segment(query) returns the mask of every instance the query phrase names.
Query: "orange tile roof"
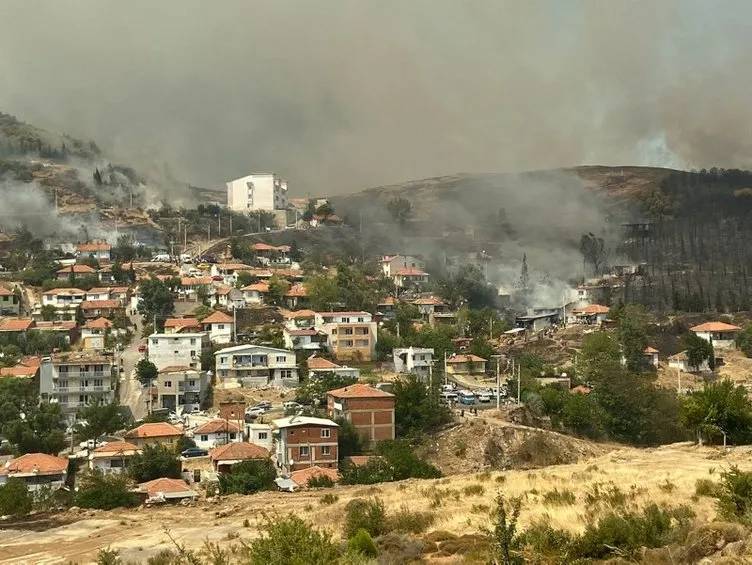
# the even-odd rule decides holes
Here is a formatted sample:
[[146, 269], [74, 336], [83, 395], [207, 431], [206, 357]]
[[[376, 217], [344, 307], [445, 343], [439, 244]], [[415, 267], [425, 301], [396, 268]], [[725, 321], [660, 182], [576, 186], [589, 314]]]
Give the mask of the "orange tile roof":
[[41, 361], [38, 356], [30, 356], [22, 358], [19, 363], [11, 367], [0, 368], [0, 377], [14, 377], [23, 378], [34, 377], [37, 373], [39, 369]]
[[443, 305], [445, 304], [441, 299], [431, 296], [432, 297], [419, 298], [413, 301], [412, 300], [413, 304], [420, 305]]
[[56, 320], [52, 321], [39, 321], [35, 322], [34, 328], [40, 330], [64, 330], [69, 331], [77, 327], [77, 322], [70, 320]]
[[196, 370], [188, 366], [182, 365], [171, 365], [159, 370], [159, 373], [164, 374], [170, 373], [185, 372], [197, 372]]
[[336, 364], [329, 360], [319, 357], [313, 356], [308, 358], [307, 363], [308, 369], [320, 369], [324, 370], [329, 369], [341, 368], [341, 365]]
[[304, 284], [293, 284], [285, 295], [285, 296], [292, 297], [308, 297], [308, 292]]
[[203, 319], [201, 323], [204, 324], [222, 324], [233, 323], [233, 318], [227, 314], [223, 312], [219, 311], [215, 311], [210, 315]]
[[660, 352], [656, 349], [650, 346], [648, 346], [644, 349], [643, 353], [648, 354], [656, 354]]
[[10, 290], [4, 287], [0, 286], [0, 296], [12, 296], [13, 294], [14, 293]]
[[109, 329], [113, 325], [111, 321], [103, 317], [101, 317], [94, 320], [88, 321], [84, 326], [85, 328], [90, 329]]
[[228, 294], [232, 291], [232, 287], [226, 285], [218, 284], [219, 285], [215, 285], [215, 287], [214, 291], [216, 295], [224, 295]]
[[129, 454], [133, 454], [140, 450], [139, 448], [133, 444], [123, 441], [116, 441], [114, 442], [110, 442], [94, 449], [91, 453], [100, 454], [120, 454], [124, 455]]
[[188, 496], [195, 496], [197, 495], [184, 480], [171, 478], [159, 478], [138, 485], [138, 490], [146, 493], [151, 497], [155, 497], [161, 494], [177, 494], [184, 493]]
[[77, 250], [82, 252], [101, 251], [107, 251], [111, 250], [111, 245], [105, 242], [88, 242], [90, 243], [77, 244]]
[[90, 274], [97, 273], [95, 269], [87, 265], [83, 264], [73, 264], [75, 265], [68, 266], [58, 270], [56, 274], [73, 273], [83, 273]]
[[276, 247], [262, 242], [257, 242], [259, 243], [254, 243], [251, 247], [252, 250], [257, 251], [267, 251], [276, 250], [278, 249]]
[[161, 422], [157, 423], [146, 423], [141, 425], [136, 428], [130, 430], [124, 434], [124, 437], [129, 438], [138, 438], [143, 439], [163, 437], [172, 437], [184, 435], [182, 431], [176, 427], [166, 422]]
[[254, 283], [246, 286], [241, 289], [243, 291], [256, 291], [260, 293], [265, 293], [269, 291], [269, 284], [265, 282], [257, 282], [259, 283]]
[[6, 318], [0, 320], [0, 331], [5, 332], [17, 332], [26, 331], [34, 326], [35, 322], [31, 319]]
[[597, 304], [592, 304], [585, 307], [579, 309], [575, 309], [575, 312], [580, 312], [589, 315], [602, 314], [606, 314], [610, 311], [609, 307]]
[[311, 318], [315, 317], [315, 311], [307, 309], [292, 311], [285, 314], [285, 317], [289, 319]]
[[473, 354], [454, 354], [445, 360], [448, 363], [456, 363], [479, 362], [486, 362], [487, 360]]
[[336, 469], [324, 468], [316, 466], [306, 468], [291, 472], [290, 475], [290, 479], [301, 487], [306, 487], [312, 478], [324, 476], [328, 477], [335, 482], [339, 480], [339, 473]]
[[327, 394], [335, 398], [389, 398], [394, 397], [394, 395], [366, 384], [358, 383], [329, 391]]
[[212, 285], [213, 281], [212, 277], [208, 276], [201, 277], [181, 277], [181, 286], [187, 287], [196, 286], [205, 286]]
[[194, 436], [204, 434], [227, 433], [239, 433], [241, 430], [237, 424], [221, 419], [216, 419], [207, 422], [193, 430]]
[[167, 328], [185, 329], [188, 328], [200, 328], [201, 326], [200, 322], [194, 318], [170, 318], [165, 321], [164, 327]]
[[707, 322], [690, 328], [691, 331], [696, 332], [730, 332], [742, 330], [740, 327], [722, 322]]
[[43, 295], [84, 295], [87, 293], [81, 289], [73, 288], [57, 288], [55, 289], [51, 289], [43, 293]]
[[88, 300], [82, 302], [80, 306], [82, 310], [94, 309], [112, 309], [123, 308], [122, 303], [118, 300], [100, 300], [88, 301]]
[[233, 442], [215, 448], [210, 451], [210, 456], [213, 461], [224, 461], [258, 459], [265, 459], [269, 456], [269, 452], [264, 448], [252, 443], [246, 442]]
[[378, 303], [378, 306], [387, 305], [395, 305], [399, 303], [399, 300], [392, 296], [388, 296], [382, 300]]
[[66, 472], [68, 467], [68, 460], [63, 458], [47, 454], [39, 453], [29, 453], [9, 461], [6, 465], [0, 472], [7, 475], [12, 474], [29, 474], [33, 473], [37, 475], [54, 475]]
[[345, 460], [351, 463], [356, 466], [362, 466], [368, 464], [372, 460], [377, 459], [381, 459], [381, 457], [376, 455], [352, 455], [345, 458]]
[[395, 270], [395, 275], [404, 276], [426, 276], [429, 274], [423, 270], [412, 267], [404, 267]]

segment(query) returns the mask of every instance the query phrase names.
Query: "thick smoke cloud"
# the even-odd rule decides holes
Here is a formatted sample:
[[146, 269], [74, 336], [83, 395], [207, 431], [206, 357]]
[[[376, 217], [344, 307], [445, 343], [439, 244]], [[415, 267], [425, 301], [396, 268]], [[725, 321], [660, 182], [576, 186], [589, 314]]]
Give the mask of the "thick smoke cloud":
[[747, 47], [751, 3], [731, 0], [720, 5], [698, 1], [636, 2], [632, 0], [566, 2], [478, 0], [344, 1], [150, 1], [82, 0], [71, 2], [7, 0], [0, 4], [0, 108], [28, 121], [94, 139], [110, 153], [158, 174], [219, 188], [224, 180], [252, 171], [273, 170], [286, 176], [297, 195], [341, 193], [381, 184], [460, 171], [516, 171], [590, 163], [688, 166], [748, 166], [752, 143], [747, 95], [752, 54]]

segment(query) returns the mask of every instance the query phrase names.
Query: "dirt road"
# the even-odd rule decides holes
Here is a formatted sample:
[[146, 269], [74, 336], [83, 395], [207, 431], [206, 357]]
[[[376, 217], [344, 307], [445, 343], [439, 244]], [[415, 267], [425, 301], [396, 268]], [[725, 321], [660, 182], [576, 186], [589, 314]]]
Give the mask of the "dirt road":
[[140, 315], [133, 315], [130, 318], [134, 328], [133, 333], [133, 338], [131, 342], [122, 353], [122, 357], [123, 371], [120, 377], [120, 404], [129, 408], [135, 421], [142, 418], [146, 415], [146, 397], [140, 382], [136, 379], [135, 372], [135, 366], [142, 357], [142, 354], [137, 350], [141, 342], [142, 324]]

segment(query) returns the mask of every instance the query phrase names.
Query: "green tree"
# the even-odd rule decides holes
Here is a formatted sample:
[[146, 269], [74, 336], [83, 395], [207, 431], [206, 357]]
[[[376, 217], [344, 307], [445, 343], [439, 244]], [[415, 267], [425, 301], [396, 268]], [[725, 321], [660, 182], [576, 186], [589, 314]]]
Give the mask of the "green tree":
[[95, 470], [84, 473], [78, 480], [78, 490], [75, 496], [75, 504], [83, 508], [90, 508], [108, 510], [119, 507], [130, 507], [138, 504], [138, 497], [130, 491], [131, 486], [127, 476], [123, 474], [105, 474], [100, 470]]
[[397, 436], [412, 436], [417, 437], [423, 434], [437, 431], [439, 427], [451, 420], [451, 414], [448, 408], [440, 402], [437, 388], [430, 390], [426, 383], [413, 374], [400, 376], [394, 383], [393, 392], [395, 399], [395, 420]]
[[276, 470], [274, 464], [268, 459], [261, 460], [251, 460], [238, 463], [232, 466], [231, 472], [221, 474], [219, 478], [219, 489], [222, 494], [250, 494], [262, 490], [273, 490], [276, 486], [275, 480], [277, 476]]
[[648, 344], [647, 332], [649, 317], [643, 305], [629, 304], [622, 308], [617, 317], [618, 325], [617, 333], [620, 344], [622, 348], [622, 354], [626, 361], [627, 368], [631, 371], [638, 371], [644, 368], [646, 364], [644, 351]]
[[121, 406], [116, 403], [112, 403], [104, 405], [92, 404], [78, 411], [78, 419], [80, 423], [77, 427], [77, 433], [84, 439], [96, 439], [106, 434], [112, 434], [125, 428], [128, 424], [128, 420], [125, 415]]
[[339, 426], [338, 435], [338, 455], [340, 460], [353, 455], [361, 454], [363, 450], [363, 440], [352, 422], [342, 417], [335, 420]]
[[138, 305], [138, 310], [141, 314], [146, 322], [151, 322], [155, 317], [157, 321], [158, 330], [162, 330], [165, 319], [174, 312], [174, 300], [172, 292], [167, 283], [155, 278], [151, 278], [145, 280], [140, 283], [140, 299]]
[[12, 444], [15, 452], [19, 454], [39, 452], [53, 454], [59, 453], [66, 446], [64, 417], [58, 404], [42, 403], [37, 405], [23, 402], [16, 413], [16, 418], [5, 422], [2, 428], [2, 433]]
[[4, 485], [0, 486], [0, 515], [6, 515], [19, 516], [24, 515], [30, 512], [32, 508], [33, 497], [29, 493], [26, 483], [22, 480], [14, 477], [9, 479]]
[[174, 450], [160, 444], [153, 445], [145, 445], [141, 453], [133, 456], [128, 467], [128, 473], [131, 478], [138, 483], [150, 481], [159, 478], [180, 478], [181, 468], [181, 464]]
[[694, 432], [698, 438], [720, 439], [724, 432], [730, 441], [737, 444], [744, 443], [750, 440], [750, 429], [752, 429], [752, 409], [749, 404], [745, 389], [741, 386], [735, 386], [729, 379], [719, 382], [706, 384], [702, 390], [693, 392], [687, 396], [681, 406], [680, 415], [682, 424]]
[[585, 336], [580, 353], [577, 358], [577, 375], [587, 382], [597, 382], [612, 372], [621, 372], [619, 344], [606, 332], [595, 332]]
[[310, 378], [301, 386], [296, 390], [296, 401], [302, 404], [326, 406], [326, 392], [337, 389], [356, 383], [357, 379], [353, 377], [327, 373], [323, 374], [319, 374], [314, 378]]
[[140, 359], [136, 365], [136, 377], [141, 383], [147, 386], [158, 376], [158, 371], [155, 364], [147, 359]]
[[392, 217], [399, 225], [404, 226], [411, 217], [412, 215], [412, 205], [410, 201], [397, 195], [387, 203], [387, 210]]
[[57, 310], [54, 306], [50, 304], [46, 304], [41, 307], [41, 316], [44, 321], [52, 321], [56, 319], [57, 314]]
[[691, 332], [684, 336], [683, 340], [686, 351], [688, 365], [697, 370], [706, 360], [711, 370], [715, 365], [714, 350], [711, 343]]
[[269, 288], [267, 296], [271, 304], [279, 306], [284, 305], [284, 298], [290, 288], [290, 283], [274, 274], [269, 280]]
[[521, 538], [517, 531], [517, 526], [522, 504], [522, 498], [513, 498], [507, 501], [502, 494], [498, 494], [495, 501], [495, 506], [492, 516], [493, 521], [492, 528], [485, 530], [491, 546], [492, 562], [501, 565], [514, 565], [524, 563], [519, 551], [521, 546]]

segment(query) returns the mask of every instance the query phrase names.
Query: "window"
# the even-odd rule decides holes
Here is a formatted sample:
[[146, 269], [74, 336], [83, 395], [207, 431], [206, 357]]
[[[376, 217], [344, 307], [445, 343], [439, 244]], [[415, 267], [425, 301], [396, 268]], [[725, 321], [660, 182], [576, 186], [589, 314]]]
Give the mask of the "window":
[[288, 378], [286, 379], [292, 378], [292, 370], [290, 369], [283, 369], [281, 370], [280, 371], [280, 377], [283, 378]]
[[196, 351], [195, 350], [191, 350], [190, 352], [190, 356], [193, 357], [197, 356], [196, 355]]
[[352, 347], [353, 345], [353, 341], [351, 340], [343, 340], [343, 346], [348, 347]]
[[122, 468], [123, 466], [123, 460], [121, 459], [111, 459], [110, 462], [110, 468]]
[[301, 446], [299, 449], [299, 454], [301, 458], [305, 458], [310, 457], [310, 448], [307, 446]]
[[324, 428], [326, 429], [321, 429], [321, 437], [324, 438], [330, 438], [331, 436], [331, 431], [332, 430]]
[[321, 454], [326, 456], [330, 455], [330, 446], [321, 446]]
[[189, 380], [188, 383], [190, 387], [194, 387], [195, 385], [195, 380]]
[[229, 434], [230, 440], [235, 440], [236, 438], [236, 433], [231, 433]]
[[217, 329], [220, 330], [224, 330], [224, 324], [217, 324]]
[[194, 469], [193, 472], [193, 482], [197, 483], [200, 482], [201, 478], [201, 473], [200, 469]]
[[344, 335], [353, 335], [353, 328], [345, 328], [344, 331]]
[[190, 341], [190, 345], [195, 345], [196, 341], [196, 339], [195, 338], [191, 338]]
[[257, 438], [259, 440], [267, 440], [268, 437], [268, 433], [266, 432], [259, 432]]
[[94, 379], [94, 381], [93, 382], [95, 387], [99, 387], [103, 386], [103, 380], [101, 379]]
[[364, 323], [365, 319], [364, 317], [359, 317], [357, 320], [357, 321], [362, 323], [363, 321]]
[[283, 356], [276, 356], [276, 362], [279, 363], [285, 363], [287, 360], [286, 356], [282, 355]]
[[220, 356], [220, 363], [225, 364], [227, 361], [227, 357], [222, 356], [221, 358]]
[[172, 386], [172, 382], [170, 381], [165, 381], [164, 384], [165, 388], [171, 388]]
[[205, 442], [208, 441], [208, 435], [200, 435], [201, 441]]

